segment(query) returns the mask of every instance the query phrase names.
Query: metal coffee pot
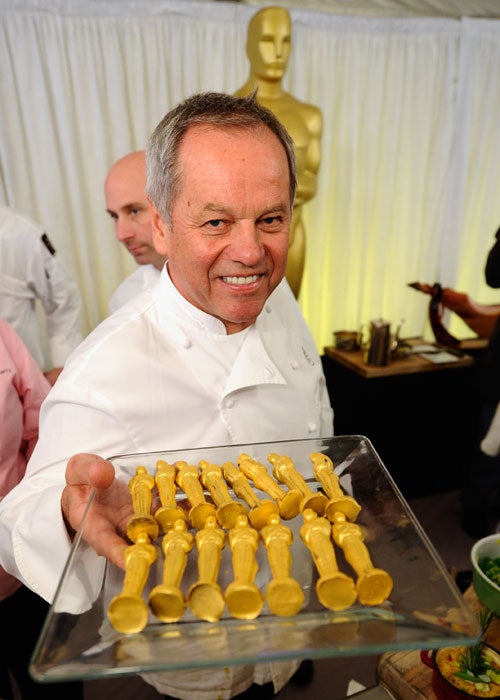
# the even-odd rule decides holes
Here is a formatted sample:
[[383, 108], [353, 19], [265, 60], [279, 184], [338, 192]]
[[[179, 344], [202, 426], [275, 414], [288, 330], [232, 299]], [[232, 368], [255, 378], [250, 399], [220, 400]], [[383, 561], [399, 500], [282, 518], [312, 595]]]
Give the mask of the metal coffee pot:
[[391, 336], [391, 323], [379, 317], [369, 323], [369, 329], [368, 338], [364, 337], [364, 327], [361, 328], [361, 343], [364, 355], [365, 361], [368, 365], [381, 366], [385, 366], [389, 363], [392, 353], [397, 349], [399, 342], [399, 333], [402, 323], [400, 323], [394, 336]]

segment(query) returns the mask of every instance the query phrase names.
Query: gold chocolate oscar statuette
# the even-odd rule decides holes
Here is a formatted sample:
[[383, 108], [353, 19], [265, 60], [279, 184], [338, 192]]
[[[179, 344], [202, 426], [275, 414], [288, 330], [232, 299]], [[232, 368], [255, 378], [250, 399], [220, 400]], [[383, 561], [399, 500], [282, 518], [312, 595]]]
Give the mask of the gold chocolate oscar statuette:
[[159, 527], [157, 522], [150, 512], [152, 500], [152, 490], [155, 485], [155, 479], [149, 474], [144, 466], [138, 466], [136, 470], [135, 476], [130, 479], [128, 487], [132, 497], [134, 514], [129, 520], [127, 524], [127, 535], [132, 542], [136, 542], [139, 534], [147, 533], [151, 540], [155, 540], [159, 532]]
[[232, 499], [228, 487], [224, 480], [222, 470], [218, 465], [209, 463], [202, 459], [199, 463], [201, 471], [201, 480], [206, 489], [208, 490], [217, 506], [217, 519], [220, 525], [227, 529], [233, 528], [239, 515], [247, 515], [247, 509], [245, 505]]
[[158, 460], [156, 464], [156, 475], [155, 479], [158, 492], [160, 497], [161, 507], [156, 510], [155, 514], [155, 518], [159, 524], [163, 533], [165, 533], [173, 527], [176, 521], [180, 519], [186, 520], [187, 518], [185, 511], [177, 505], [176, 498], [177, 485], [175, 480], [176, 476], [176, 470], [174, 466], [169, 464], [163, 460]]
[[321, 453], [311, 453], [310, 458], [312, 462], [315, 479], [320, 482], [325, 492], [330, 499], [325, 510], [325, 514], [330, 521], [333, 522], [334, 514], [339, 511], [344, 514], [348, 520], [355, 521], [361, 509], [361, 505], [352, 497], [345, 494], [340, 486], [339, 477], [334, 471], [332, 460], [327, 456]]
[[293, 540], [293, 534], [289, 528], [281, 524], [279, 514], [271, 514], [267, 525], [259, 532], [265, 545], [273, 577], [266, 589], [266, 599], [270, 611], [277, 616], [293, 616], [299, 612], [304, 602], [304, 594], [298, 582], [290, 576], [292, 560], [290, 546]]
[[250, 526], [247, 515], [240, 515], [234, 527], [228, 533], [229, 542], [232, 553], [232, 563], [234, 580], [226, 587], [225, 596], [227, 608], [233, 617], [241, 619], [255, 619], [261, 611], [264, 603], [263, 596], [254, 582], [258, 567], [255, 557], [259, 542], [258, 532]]
[[251, 458], [247, 454], [243, 453], [237, 458], [238, 465], [241, 470], [248, 478], [252, 480], [256, 488], [266, 493], [277, 502], [279, 509], [279, 513], [282, 519], [289, 520], [297, 516], [300, 511], [300, 504], [302, 500], [302, 495], [299, 490], [291, 489], [285, 492], [276, 481], [270, 475], [265, 465]]
[[222, 465], [222, 469], [225, 480], [232, 486], [234, 493], [245, 501], [250, 508], [248, 516], [252, 527], [261, 530], [267, 523], [271, 515], [279, 513], [279, 508], [277, 503], [273, 500], [259, 499], [253, 490], [252, 486], [243, 472], [231, 462], [227, 462]]
[[111, 600], [107, 614], [111, 623], [116, 630], [125, 634], [132, 634], [140, 632], [147, 625], [148, 615], [147, 606], [142, 598], [142, 592], [147, 581], [151, 565], [157, 559], [157, 552], [155, 546], [150, 543], [148, 533], [142, 532], [137, 535], [136, 542], [128, 547], [125, 553], [125, 561], [126, 567], [122, 591]]
[[355, 602], [357, 595], [353, 579], [345, 574], [339, 571], [331, 537], [331, 523], [324, 517], [318, 517], [317, 513], [308, 508], [303, 511], [304, 524], [300, 527], [300, 536], [310, 551], [319, 575], [316, 585], [316, 591], [318, 599], [323, 606], [334, 611], [347, 609]]
[[216, 515], [216, 508], [213, 504], [206, 501], [202, 485], [200, 481], [199, 469], [196, 466], [187, 464], [185, 461], [178, 461], [175, 464], [177, 470], [176, 481], [187, 497], [191, 505], [191, 508], [188, 515], [192, 526], [197, 529], [202, 529], [208, 517], [212, 515]]
[[226, 539], [226, 534], [217, 524], [216, 517], [212, 515], [207, 518], [204, 528], [196, 532], [196, 543], [198, 551], [198, 580], [189, 589], [187, 598], [188, 606], [196, 617], [211, 622], [215, 622], [219, 620], [224, 610], [225, 602], [221, 588], [217, 583], [217, 579], [221, 561], [221, 555]]
[[269, 461], [273, 466], [273, 473], [274, 477], [291, 488], [299, 491], [303, 497], [300, 504], [300, 513], [307, 509], [312, 509], [319, 515], [323, 515], [329, 500], [323, 493], [318, 492], [314, 492], [310, 489], [302, 475], [297, 471], [291, 458], [285, 455], [280, 455], [272, 453], [267, 456]]
[[180, 588], [180, 584], [187, 564], [188, 555], [193, 546], [194, 537], [187, 529], [186, 521], [180, 518], [171, 529], [164, 536], [162, 542], [162, 548], [164, 555], [164, 562], [162, 583], [154, 587], [149, 596], [149, 605], [155, 616], [163, 622], [174, 622], [179, 620], [185, 612], [186, 602], [183, 594]]
[[358, 525], [347, 522], [344, 514], [338, 512], [334, 517], [332, 532], [335, 543], [342, 548], [347, 561], [358, 575], [356, 586], [358, 601], [364, 605], [379, 605], [387, 599], [393, 589], [393, 580], [387, 572], [373, 566], [369, 552], [363, 541], [363, 534], [361, 529]]

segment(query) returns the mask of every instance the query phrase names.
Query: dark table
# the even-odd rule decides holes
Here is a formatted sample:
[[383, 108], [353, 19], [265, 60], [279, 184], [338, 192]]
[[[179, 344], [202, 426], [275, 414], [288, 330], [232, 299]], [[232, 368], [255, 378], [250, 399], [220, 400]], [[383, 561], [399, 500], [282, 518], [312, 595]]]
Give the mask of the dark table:
[[[477, 360], [470, 354], [457, 352], [455, 361], [436, 364], [416, 354], [393, 360], [385, 367], [367, 366], [362, 351], [342, 351], [332, 347], [325, 347], [322, 359], [330, 397], [335, 413], [335, 435], [359, 434], [368, 437], [399, 488], [407, 499], [453, 490], [461, 488], [468, 462], [472, 457], [476, 442], [477, 419], [480, 403], [477, 381]], [[409, 345], [430, 344], [420, 338], [405, 340]]]

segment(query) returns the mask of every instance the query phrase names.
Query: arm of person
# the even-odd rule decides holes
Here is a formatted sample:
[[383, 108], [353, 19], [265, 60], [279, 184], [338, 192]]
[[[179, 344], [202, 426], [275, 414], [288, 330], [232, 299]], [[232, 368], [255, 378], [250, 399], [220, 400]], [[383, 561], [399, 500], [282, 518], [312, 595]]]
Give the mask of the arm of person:
[[[79, 376], [65, 381], [63, 373], [44, 401], [40, 415], [39, 439], [21, 482], [0, 501], [0, 566], [51, 603], [72, 547], [74, 534], [79, 526], [94, 488], [95, 493], [86, 518], [88, 524], [83, 537], [88, 546], [87, 560], [91, 574], [85, 576], [86, 581], [95, 578], [97, 586], [104, 559], [107, 555], [117, 566], [123, 566], [121, 553], [129, 543], [125, 538], [126, 522], [134, 507], [125, 482], [116, 478], [113, 464], [95, 454], [109, 455], [121, 453], [120, 446], [130, 450], [130, 439], [102, 397], [82, 382]], [[73, 594], [83, 600], [86, 590]], [[87, 453], [94, 450], [91, 456], [73, 456]]]
[[124, 566], [123, 554], [128, 544], [124, 534], [127, 521], [132, 511], [132, 504], [126, 483], [116, 479], [113, 465], [108, 461], [95, 455], [82, 453], [72, 457], [66, 466], [65, 483], [61, 490], [60, 479], [55, 471], [33, 475], [11, 491], [0, 503], [0, 558], [3, 568], [51, 603], [69, 555], [74, 536], [86, 511], [91, 494], [95, 488], [94, 498], [86, 514], [84, 536], [83, 574], [74, 571], [75, 580], [71, 587], [73, 599], [69, 609], [79, 613], [86, 608], [91, 598], [97, 594], [102, 578], [104, 557], [123, 570]]
[[500, 288], [500, 227], [495, 234], [496, 241], [488, 254], [485, 269], [485, 280], [490, 287], [496, 288]]

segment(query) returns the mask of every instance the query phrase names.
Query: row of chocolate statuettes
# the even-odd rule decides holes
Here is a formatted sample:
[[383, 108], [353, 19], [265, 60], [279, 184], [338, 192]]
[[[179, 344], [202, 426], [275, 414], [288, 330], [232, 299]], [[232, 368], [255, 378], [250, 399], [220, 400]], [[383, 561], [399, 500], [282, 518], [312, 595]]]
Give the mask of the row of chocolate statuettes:
[[[211, 622], [219, 621], [226, 606], [232, 618], [253, 619], [259, 615], [266, 601], [271, 614], [289, 617], [299, 613], [304, 603], [304, 593], [298, 582], [290, 576], [292, 531], [281, 522], [302, 515], [300, 537], [309, 550], [317, 570], [316, 594], [322, 606], [335, 611], [347, 609], [357, 601], [363, 605], [379, 605], [387, 599], [394, 586], [389, 572], [374, 566], [364, 540], [362, 529], [354, 522], [362, 508], [358, 502], [343, 491], [329, 456], [315, 452], [310, 455], [315, 479], [321, 484], [322, 491], [313, 491], [288, 456], [271, 453], [267, 458], [272, 466], [272, 476], [265, 465], [242, 453], [236, 463], [227, 462], [221, 466], [201, 460], [198, 467], [179, 460], [173, 465], [158, 459], [154, 478], [144, 466], [139, 466], [129, 483], [134, 513], [127, 522], [127, 535], [133, 543], [126, 551], [126, 567], [122, 591], [111, 600], [107, 614], [114, 628], [121, 633], [138, 633], [147, 625], [148, 609], [142, 594], [158, 550], [152, 542], [163, 533], [161, 546], [164, 557], [162, 582], [151, 590], [148, 599], [149, 608], [160, 621], [169, 623], [179, 621], [188, 606], [195, 617]], [[258, 567], [255, 556], [260, 540], [265, 546], [272, 576], [264, 596], [254, 582]], [[224, 592], [217, 583], [222, 551], [227, 541], [231, 550], [233, 579]], [[198, 578], [185, 596], [180, 587], [190, 552], [194, 546], [197, 550]], [[340, 547], [356, 575], [356, 580], [339, 570], [334, 545]], [[161, 506], [151, 516], [152, 494], [156, 485]], [[182, 508], [177, 498], [178, 487], [186, 494], [189, 510]], [[251, 482], [271, 498], [258, 499]], [[241, 502], [232, 498], [230, 487]], [[190, 532], [189, 527], [197, 529], [196, 536]], [[206, 499], [205, 490], [210, 494], [211, 500]]]

